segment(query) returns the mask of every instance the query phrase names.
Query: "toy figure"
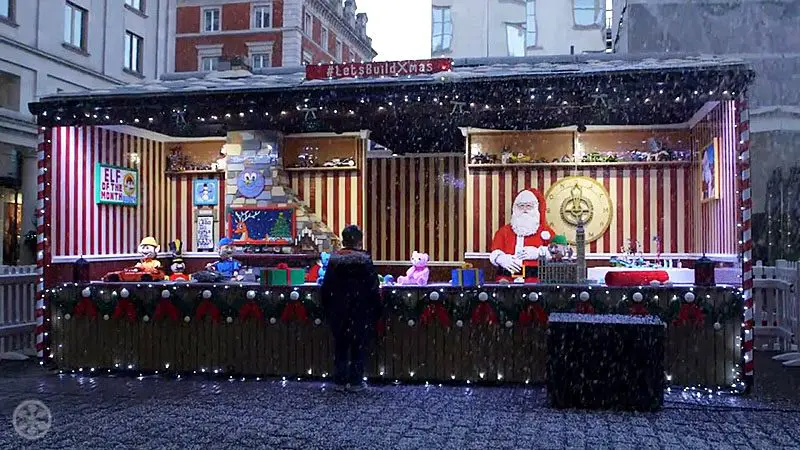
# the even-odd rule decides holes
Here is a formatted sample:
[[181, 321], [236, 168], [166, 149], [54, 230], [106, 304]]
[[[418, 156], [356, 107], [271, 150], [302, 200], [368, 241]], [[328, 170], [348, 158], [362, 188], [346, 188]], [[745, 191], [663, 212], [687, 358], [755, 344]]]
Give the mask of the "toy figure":
[[422, 286], [427, 285], [430, 271], [427, 267], [429, 256], [428, 254], [414, 251], [411, 258], [412, 267], [407, 272], [406, 276], [402, 276], [398, 277], [397, 282], [398, 285], [418, 285]]
[[241, 268], [241, 263], [233, 258], [234, 251], [233, 240], [227, 237], [220, 239], [218, 246], [218, 251], [220, 258], [217, 262], [208, 264], [206, 268], [210, 271], [216, 272], [220, 274], [226, 279], [231, 279], [238, 278], [239, 273], [238, 273]]
[[306, 282], [315, 283], [321, 283], [324, 277], [328, 262], [330, 258], [330, 253], [326, 252], [322, 252], [320, 255], [320, 258], [315, 265], [310, 268], [307, 273], [305, 279]]
[[138, 249], [139, 252], [142, 256], [139, 262], [134, 267], [138, 269], [149, 272], [160, 270], [161, 264], [156, 258], [160, 247], [157, 241], [152, 237], [145, 237], [140, 243]]
[[564, 260], [568, 260], [572, 258], [573, 252], [572, 248], [570, 247], [566, 237], [563, 235], [556, 235], [551, 242], [548, 248], [552, 261], [556, 262], [560, 262]]
[[171, 273], [169, 277], [169, 281], [189, 281], [190, 277], [184, 273], [186, 267], [182, 257], [182, 240], [174, 240], [169, 243], [170, 252], [172, 253], [173, 257], [170, 267]]

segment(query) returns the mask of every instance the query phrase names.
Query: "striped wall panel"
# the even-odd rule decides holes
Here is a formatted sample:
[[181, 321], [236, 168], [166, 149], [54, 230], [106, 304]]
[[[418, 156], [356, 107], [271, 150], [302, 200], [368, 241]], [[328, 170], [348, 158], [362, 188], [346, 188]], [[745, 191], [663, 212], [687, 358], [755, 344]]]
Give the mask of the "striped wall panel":
[[[738, 204], [737, 181], [737, 139], [735, 126], [736, 114], [734, 101], [722, 102], [709, 113], [693, 130], [695, 149], [698, 153], [716, 137], [720, 142], [719, 158], [720, 168], [720, 199], [700, 204], [699, 187], [694, 191], [698, 200], [696, 208], [699, 223], [697, 228], [698, 240], [698, 252], [734, 254], [738, 252], [737, 225], [736, 221]], [[696, 166], [695, 182], [699, 185], [702, 175], [700, 167]]]
[[463, 257], [466, 220], [465, 215], [465, 168], [463, 155], [413, 155], [389, 158], [369, 158], [367, 164], [367, 199], [365, 203], [368, 234], [367, 243], [377, 261], [407, 261], [414, 250], [427, 252], [433, 261], [461, 261]]
[[[174, 178], [165, 176], [167, 149], [164, 143], [97, 127], [61, 127], [54, 129], [52, 150], [53, 170], [51, 213], [53, 230], [51, 246], [52, 256], [105, 255], [135, 253], [139, 242], [145, 236], [154, 236], [162, 245], [162, 250], [166, 250], [166, 243], [175, 238], [186, 240], [184, 251], [194, 251], [196, 242], [194, 227], [192, 197], [192, 176]], [[140, 204], [136, 207], [99, 205], [94, 202], [94, 167], [97, 162], [129, 167], [135, 166], [130, 157], [134, 153], [139, 155], [140, 189]], [[216, 234], [219, 238], [224, 230], [217, 226]], [[220, 223], [225, 223], [221, 208], [219, 214]], [[220, 189], [224, 189], [224, 183], [220, 183]]]
[[467, 178], [467, 252], [488, 252], [494, 232], [502, 225], [509, 222], [513, 200], [517, 192], [527, 187], [538, 189], [544, 194], [559, 179], [570, 175], [590, 177], [603, 184], [610, 195], [614, 208], [610, 227], [603, 236], [591, 243], [588, 250], [593, 253], [617, 253], [631, 238], [642, 244], [644, 252], [658, 252], [654, 237], [659, 236], [663, 241], [663, 251], [669, 253], [691, 252], [693, 248], [693, 215], [690, 194], [692, 168], [688, 165], [663, 168], [642, 168], [615, 166], [584, 167], [578, 170], [539, 168], [522, 168], [514, 170], [483, 168], [471, 169]]
[[288, 172], [290, 180], [290, 186], [292, 190], [304, 204], [312, 212], [335, 233], [339, 236], [345, 225], [354, 224], [364, 227], [362, 218], [363, 190], [360, 171], [342, 171], [332, 170], [330, 171], [295, 172]]

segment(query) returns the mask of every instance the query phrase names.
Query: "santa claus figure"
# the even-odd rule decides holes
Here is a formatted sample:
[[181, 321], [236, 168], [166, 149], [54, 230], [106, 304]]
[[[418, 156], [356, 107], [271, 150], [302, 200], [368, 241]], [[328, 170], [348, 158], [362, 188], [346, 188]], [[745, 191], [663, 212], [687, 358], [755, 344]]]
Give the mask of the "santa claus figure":
[[545, 200], [541, 193], [533, 189], [528, 189], [519, 192], [514, 201], [511, 223], [503, 226], [495, 234], [491, 246], [490, 262], [497, 267], [499, 271], [497, 281], [504, 282], [519, 281], [523, 280], [527, 283], [535, 283], [539, 281], [538, 272], [538, 263], [541, 256], [547, 257], [548, 253], [547, 247], [555, 233], [545, 222]]

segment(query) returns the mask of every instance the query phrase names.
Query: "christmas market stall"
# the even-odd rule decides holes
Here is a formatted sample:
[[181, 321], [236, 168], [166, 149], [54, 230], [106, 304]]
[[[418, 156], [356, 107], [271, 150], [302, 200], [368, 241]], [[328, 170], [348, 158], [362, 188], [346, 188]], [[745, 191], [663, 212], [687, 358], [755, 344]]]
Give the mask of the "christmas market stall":
[[43, 358], [62, 370], [209, 373], [237, 376], [327, 377], [332, 369], [331, 337], [319, 304], [319, 283], [346, 224], [359, 225], [381, 276], [383, 310], [367, 373], [375, 380], [540, 383], [545, 380], [548, 315], [554, 312], [654, 316], [667, 325], [662, 362], [667, 383], [745, 388], [752, 384], [752, 296], [749, 163], [746, 92], [753, 72], [739, 60], [693, 56], [625, 60], [614, 54], [550, 58], [403, 61], [265, 69], [252, 73], [243, 66], [225, 72], [172, 74], [157, 82], [46, 97], [30, 106], [41, 127], [38, 261], [44, 272], [38, 306], [37, 348]]

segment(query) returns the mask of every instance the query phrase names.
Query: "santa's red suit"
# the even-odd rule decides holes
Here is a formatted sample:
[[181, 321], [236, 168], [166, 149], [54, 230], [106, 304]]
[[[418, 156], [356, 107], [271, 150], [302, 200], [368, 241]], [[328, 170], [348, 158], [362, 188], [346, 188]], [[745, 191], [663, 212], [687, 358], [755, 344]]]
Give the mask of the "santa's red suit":
[[[503, 262], [511, 258], [524, 269], [526, 283], [534, 283], [539, 281], [538, 274], [539, 256], [545, 254], [550, 241], [555, 235], [553, 229], [546, 224], [545, 217], [546, 206], [544, 197], [537, 190], [528, 189], [520, 192], [515, 199], [512, 222], [503, 226], [495, 233], [491, 246], [490, 262], [498, 268], [497, 281], [511, 281], [515, 278], [522, 276], [522, 271], [512, 273], [512, 272], [503, 267]], [[531, 208], [531, 205], [535, 211], [528, 214], [538, 214], [538, 227], [534, 230], [523, 230], [520, 226], [516, 232], [513, 223], [520, 215], [520, 207]], [[535, 217], [531, 223], [536, 226]], [[520, 222], [524, 223], [525, 219], [521, 217]]]

